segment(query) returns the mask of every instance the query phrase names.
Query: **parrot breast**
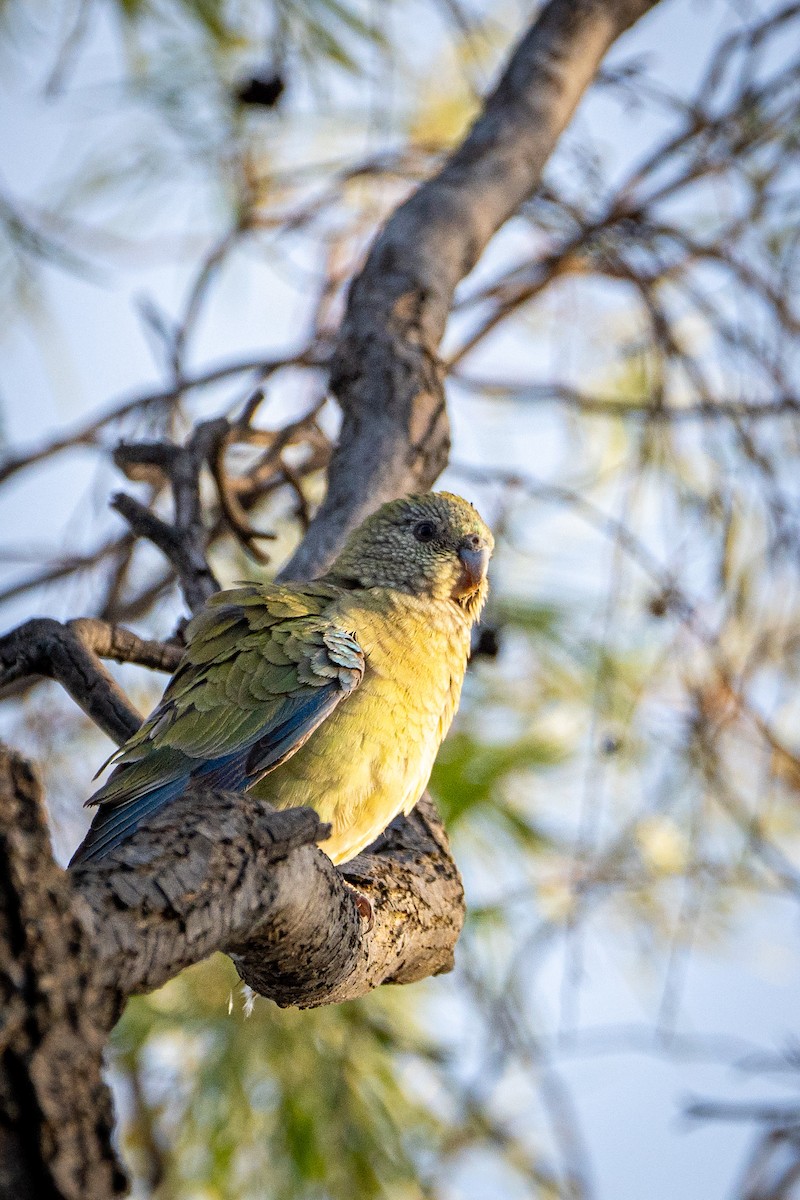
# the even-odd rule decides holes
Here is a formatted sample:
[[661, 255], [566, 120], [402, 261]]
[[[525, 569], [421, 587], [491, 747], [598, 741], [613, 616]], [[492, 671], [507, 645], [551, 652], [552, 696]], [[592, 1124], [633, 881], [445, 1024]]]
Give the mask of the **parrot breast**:
[[425, 790], [439, 748], [458, 706], [470, 644], [470, 623], [453, 604], [438, 604], [383, 589], [370, 589], [356, 598], [350, 595], [334, 619], [350, 630], [365, 653], [366, 667], [362, 684], [336, 709], [291, 758], [252, 787], [252, 792], [281, 808], [309, 805], [333, 828], [329, 838], [319, 844], [335, 863], [345, 862], [365, 849], [400, 812], [408, 813]]

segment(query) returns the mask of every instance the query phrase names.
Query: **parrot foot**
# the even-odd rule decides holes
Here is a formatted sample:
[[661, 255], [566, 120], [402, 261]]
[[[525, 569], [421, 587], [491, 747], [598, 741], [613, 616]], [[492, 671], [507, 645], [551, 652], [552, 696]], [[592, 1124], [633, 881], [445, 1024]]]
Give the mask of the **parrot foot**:
[[365, 895], [355, 889], [351, 889], [354, 894], [357, 909], [362, 920], [366, 922], [367, 926], [367, 932], [372, 930], [374, 923], [374, 910], [370, 899]]

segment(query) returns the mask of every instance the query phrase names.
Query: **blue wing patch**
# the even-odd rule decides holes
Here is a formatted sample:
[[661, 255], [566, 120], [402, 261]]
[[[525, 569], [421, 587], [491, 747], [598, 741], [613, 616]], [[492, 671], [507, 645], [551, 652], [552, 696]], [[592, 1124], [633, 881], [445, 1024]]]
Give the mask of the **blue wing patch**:
[[[245, 791], [293, 755], [346, 696], [358, 685], [363, 673], [362, 665], [360, 670], [353, 670], [347, 687], [339, 677], [298, 696], [289, 696], [271, 716], [270, 724], [231, 753], [203, 762], [185, 757], [186, 769], [172, 779], [156, 781], [150, 786], [135, 785], [132, 795], [116, 803], [101, 804], [83, 842], [70, 861], [70, 867], [80, 866], [103, 857], [133, 833], [145, 817], [149, 817], [180, 795], [193, 782], [222, 790]], [[136, 772], [137, 764], [121, 764], [115, 773]]]

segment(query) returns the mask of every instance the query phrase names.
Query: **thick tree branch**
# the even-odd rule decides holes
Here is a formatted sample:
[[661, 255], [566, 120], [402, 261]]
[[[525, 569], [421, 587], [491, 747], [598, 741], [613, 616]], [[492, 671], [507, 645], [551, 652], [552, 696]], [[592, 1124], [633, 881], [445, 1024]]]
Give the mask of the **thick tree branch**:
[[[397, 822], [385, 836], [379, 853], [364, 854], [338, 872], [315, 844], [327, 831], [310, 808], [276, 812], [265, 802], [246, 794], [196, 791], [182, 796], [98, 864], [74, 872], [83, 921], [90, 932], [102, 979], [122, 997], [152, 989], [217, 949], [228, 953], [252, 989], [282, 1005], [314, 1006], [352, 999], [385, 982], [408, 982], [449, 969], [463, 918], [462, 888], [441, 823], [431, 803], [425, 799], [410, 821]], [[345, 878], [373, 903], [372, 924], [360, 916], [358, 897]]]
[[101, 1074], [103, 1051], [114, 1012], [94, 970], [95, 957], [89, 936], [77, 916], [71, 880], [53, 861], [38, 783], [25, 763], [0, 749], [0, 1197], [18, 1200], [98, 1200], [125, 1193], [127, 1184], [111, 1145], [112, 1103]]
[[412, 490], [427, 490], [447, 463], [449, 439], [439, 348], [457, 284], [472, 269], [492, 236], [517, 210], [538, 185], [547, 159], [612, 42], [655, 4], [656, 0], [551, 0], [516, 49], [498, 85], [465, 139], [441, 170], [397, 210], [375, 242], [362, 271], [351, 286], [347, 310], [334, 357], [332, 384], [344, 411], [341, 438], [330, 465], [327, 495], [301, 546], [283, 573], [289, 578], [308, 578], [327, 568], [346, 535], [378, 504]]

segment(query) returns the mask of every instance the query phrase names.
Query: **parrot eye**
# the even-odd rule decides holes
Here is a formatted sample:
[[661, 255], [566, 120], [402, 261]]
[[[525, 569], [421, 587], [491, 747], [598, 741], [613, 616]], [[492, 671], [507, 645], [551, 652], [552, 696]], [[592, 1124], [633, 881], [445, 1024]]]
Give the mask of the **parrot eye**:
[[435, 536], [437, 531], [435, 525], [429, 521], [420, 521], [414, 525], [412, 532], [414, 536], [419, 542], [426, 543], [431, 541]]

